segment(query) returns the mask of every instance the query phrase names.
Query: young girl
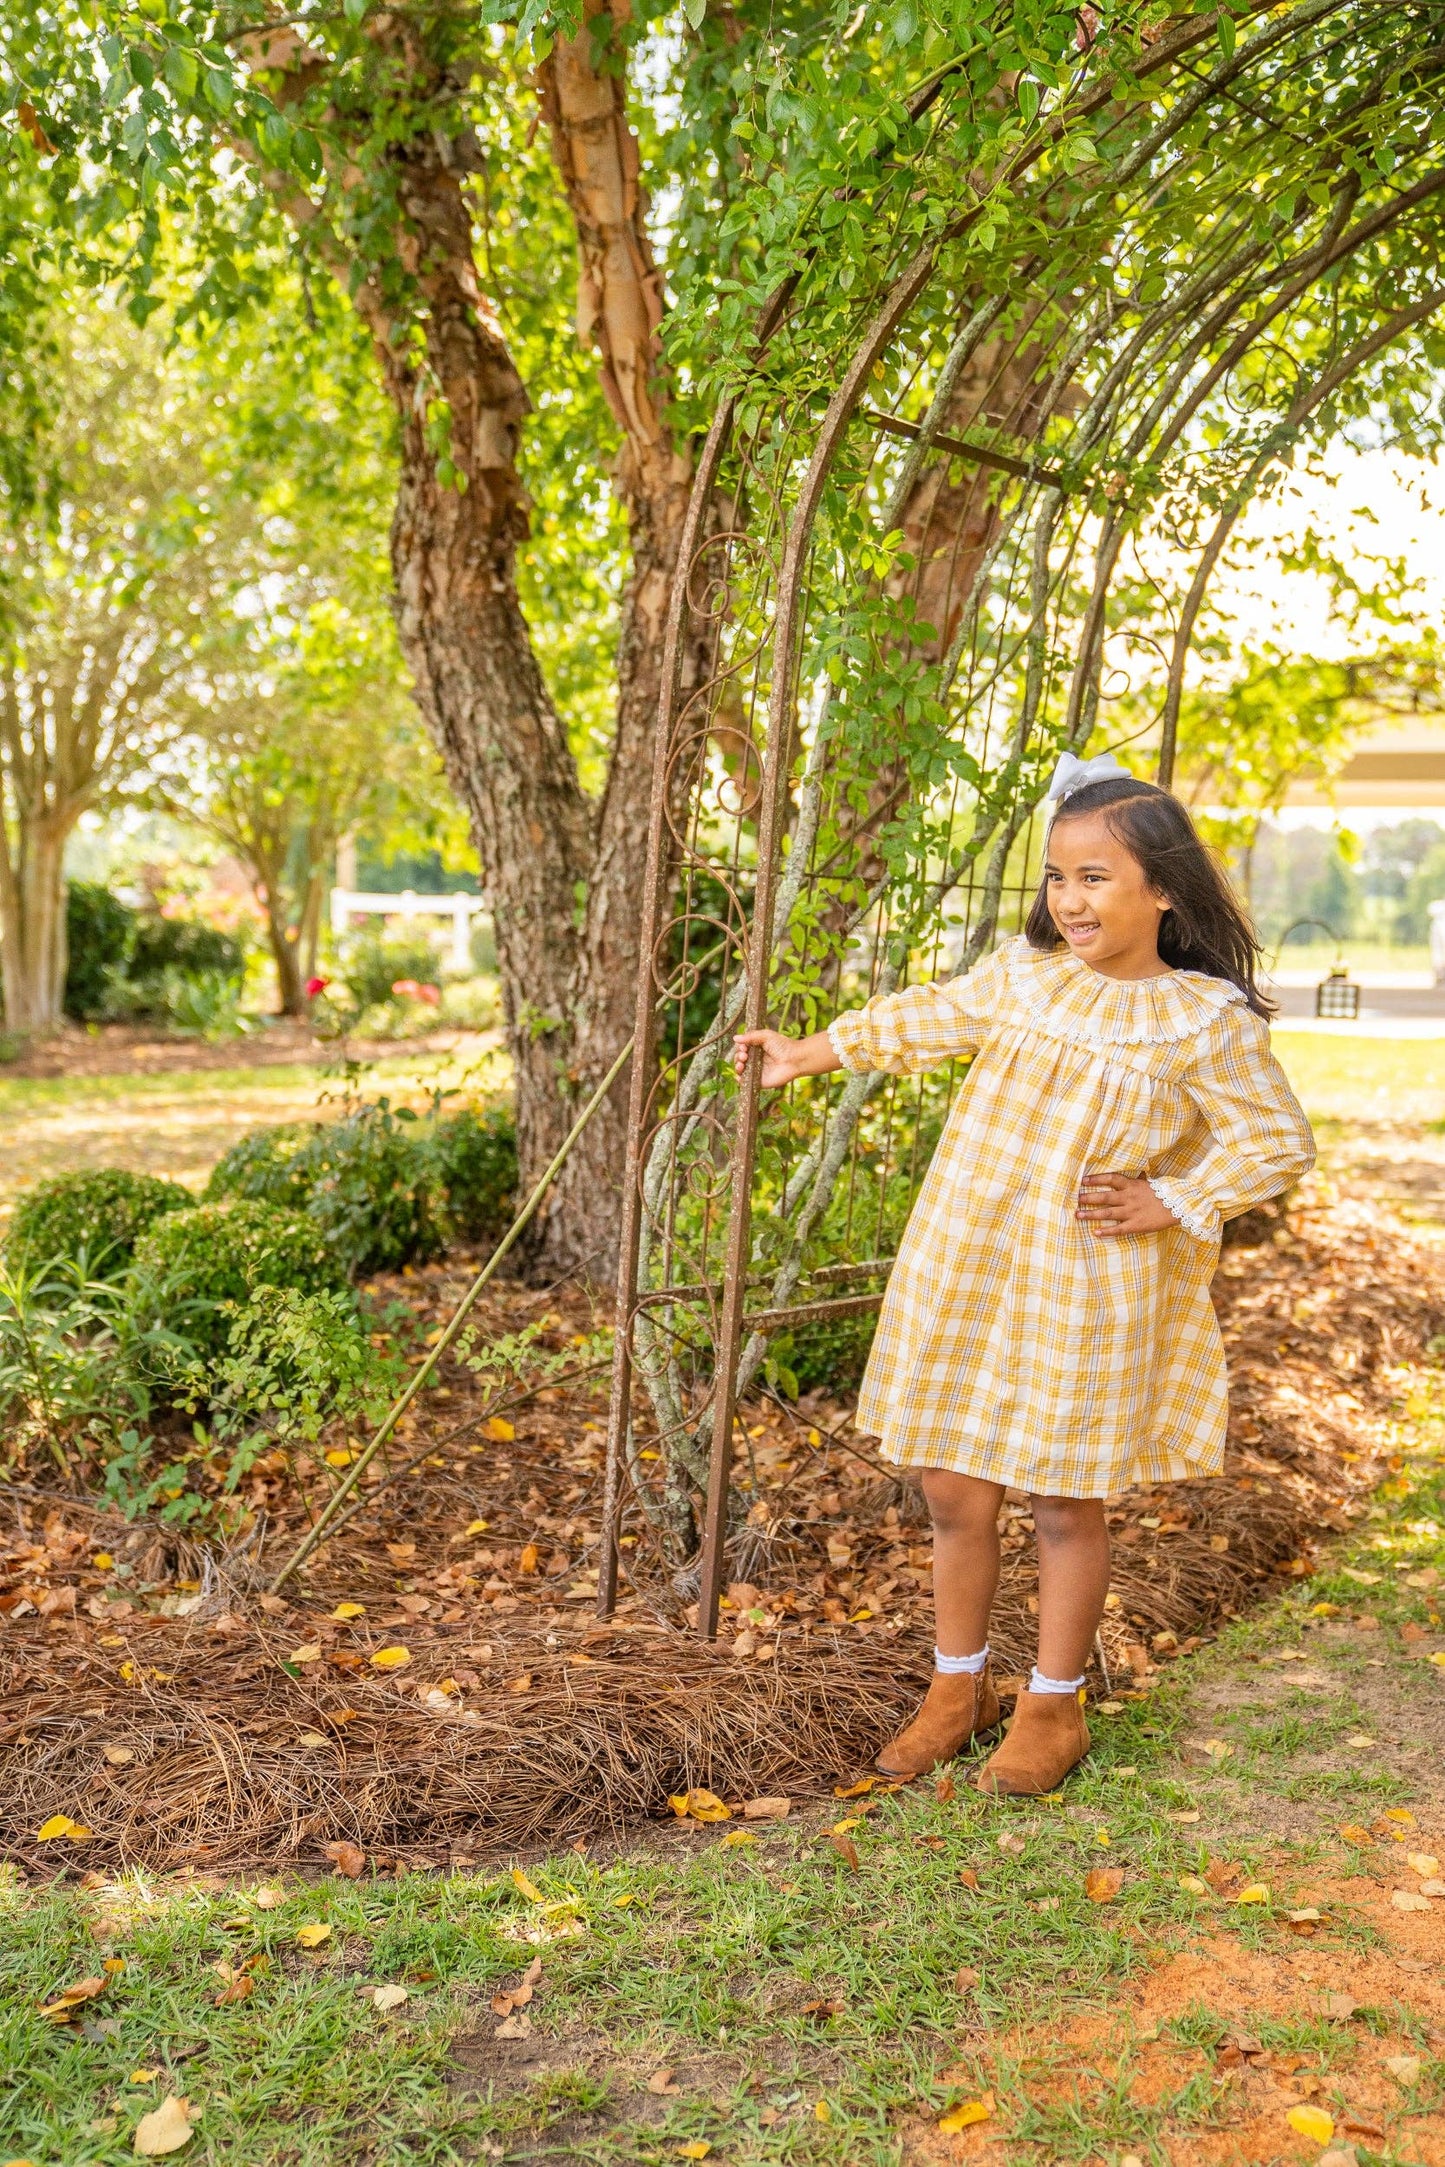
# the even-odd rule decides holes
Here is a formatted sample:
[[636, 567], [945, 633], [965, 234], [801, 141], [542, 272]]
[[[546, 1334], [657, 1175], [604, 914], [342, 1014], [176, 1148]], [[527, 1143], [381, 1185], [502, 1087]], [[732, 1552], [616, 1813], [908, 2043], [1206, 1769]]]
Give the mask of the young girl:
[[1219, 1473], [1225, 1438], [1228, 1380], [1209, 1292], [1223, 1220], [1282, 1191], [1314, 1163], [1312, 1132], [1269, 1048], [1268, 1005], [1254, 983], [1258, 944], [1226, 880], [1177, 799], [1102, 758], [1084, 764], [1066, 755], [1055, 781], [1044, 878], [1024, 931], [965, 975], [878, 998], [802, 1041], [762, 1030], [736, 1040], [738, 1069], [759, 1046], [765, 1088], [836, 1068], [914, 1073], [963, 1053], [974, 1057], [899, 1245], [856, 1415], [895, 1464], [918, 1469], [934, 1527], [936, 1670], [921, 1711], [877, 1759], [889, 1776], [922, 1775], [998, 1724], [986, 1629], [999, 1573], [998, 1512], [1008, 1485], [1029, 1493], [1039, 1552], [1039, 1657], [1008, 1732], [975, 1780], [985, 1792], [1030, 1796], [1051, 1790], [1088, 1750], [1082, 1686], [1110, 1581], [1105, 1496], [1129, 1486]]

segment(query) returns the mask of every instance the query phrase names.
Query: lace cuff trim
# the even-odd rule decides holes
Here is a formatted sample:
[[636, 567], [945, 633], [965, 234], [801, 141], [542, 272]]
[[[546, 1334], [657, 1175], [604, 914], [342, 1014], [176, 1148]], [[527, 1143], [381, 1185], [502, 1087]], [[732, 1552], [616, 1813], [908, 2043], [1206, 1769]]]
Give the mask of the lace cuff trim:
[[1185, 1200], [1176, 1181], [1164, 1176], [1146, 1178], [1157, 1197], [1173, 1214], [1185, 1231], [1199, 1241], [1213, 1244], [1218, 1240], [1220, 1232], [1220, 1215], [1216, 1212], [1195, 1207]]
[[847, 1020], [846, 1017], [835, 1018], [825, 1029], [834, 1053], [843, 1069], [854, 1073], [858, 1072], [861, 1065], [853, 1059], [847, 1046], [840, 1035], [838, 1026]]

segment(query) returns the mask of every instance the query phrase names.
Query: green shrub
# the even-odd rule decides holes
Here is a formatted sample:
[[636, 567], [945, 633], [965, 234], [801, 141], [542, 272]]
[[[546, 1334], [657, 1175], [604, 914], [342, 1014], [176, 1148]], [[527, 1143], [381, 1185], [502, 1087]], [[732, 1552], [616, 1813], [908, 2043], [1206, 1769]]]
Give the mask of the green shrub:
[[63, 1004], [66, 1014], [78, 1020], [92, 1020], [104, 1016], [114, 979], [123, 976], [130, 955], [139, 914], [99, 883], [72, 881], [68, 887], [66, 911], [67, 965]]
[[180, 1184], [115, 1168], [57, 1176], [23, 1193], [16, 1207], [7, 1242], [8, 1253], [40, 1265], [57, 1259], [82, 1266], [91, 1277], [117, 1279], [128, 1269], [137, 1242], [161, 1216], [191, 1209], [195, 1199]]
[[345, 1264], [314, 1219], [255, 1200], [209, 1203], [167, 1216], [137, 1243], [130, 1281], [130, 1311], [138, 1328], [163, 1321], [208, 1357], [225, 1347], [234, 1315], [258, 1286], [316, 1291], [341, 1290], [345, 1284]]
[[472, 1240], [496, 1240], [509, 1224], [514, 1205], [517, 1180], [516, 1122], [510, 1107], [495, 1103], [479, 1111], [468, 1108], [433, 1121], [427, 1140], [444, 1200], [448, 1225], [454, 1236]]
[[206, 1198], [240, 1197], [304, 1212], [319, 1226], [349, 1273], [367, 1274], [439, 1256], [447, 1238], [488, 1239], [506, 1226], [516, 1183], [515, 1127], [510, 1111], [500, 1105], [422, 1120], [382, 1099], [360, 1105], [334, 1122], [261, 1129], [242, 1138], [217, 1165], [207, 1186]]
[[206, 1202], [230, 1197], [265, 1202], [294, 1211], [305, 1210], [312, 1182], [304, 1152], [312, 1134], [312, 1124], [289, 1123], [249, 1131], [224, 1154], [211, 1173], [204, 1194]]
[[245, 955], [241, 941], [203, 921], [150, 913], [138, 915], [128, 962], [128, 975], [139, 984], [162, 980], [169, 971], [191, 978], [216, 978], [238, 982], [244, 973]]
[[392, 991], [393, 984], [406, 979], [430, 984], [438, 980], [442, 967], [438, 948], [422, 933], [389, 938], [374, 929], [367, 929], [348, 940], [339, 974], [358, 1012], [400, 1002]]

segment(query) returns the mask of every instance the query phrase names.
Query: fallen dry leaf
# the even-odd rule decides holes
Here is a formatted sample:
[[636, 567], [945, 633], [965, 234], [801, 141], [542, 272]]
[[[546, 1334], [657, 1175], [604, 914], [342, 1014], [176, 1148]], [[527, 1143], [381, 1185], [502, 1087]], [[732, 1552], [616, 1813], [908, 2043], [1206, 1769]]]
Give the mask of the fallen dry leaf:
[[414, 1561], [417, 1553], [416, 1541], [388, 1541], [385, 1545], [389, 1558], [398, 1565], [406, 1565]]
[[520, 1551], [518, 1559], [518, 1571], [524, 1575], [533, 1575], [539, 1570], [540, 1554], [538, 1545], [533, 1542], [527, 1542]]
[[970, 1889], [977, 1890], [982, 1886], [977, 1872], [969, 1866], [959, 1870], [958, 1878], [962, 1885]]
[[64, 1839], [69, 1840], [85, 1840], [91, 1838], [93, 1833], [89, 1826], [74, 1820], [66, 1814], [57, 1813], [46, 1820], [36, 1832], [36, 1841], [47, 1842]]
[[287, 1900], [286, 1891], [275, 1886], [263, 1886], [255, 1891], [252, 1899], [257, 1909], [272, 1910], [282, 1907]]
[[1009, 1831], [1003, 1831], [996, 1838], [997, 1848], [1002, 1852], [1013, 1855], [1021, 1854], [1026, 1849], [1026, 1838]]
[[333, 1865], [338, 1873], [348, 1878], [360, 1878], [365, 1869], [365, 1853], [361, 1847], [349, 1840], [339, 1840], [325, 1844], [323, 1853]]
[[674, 2071], [668, 2067], [661, 2067], [651, 2072], [647, 2079], [647, 2090], [654, 2095], [663, 2096], [677, 2096], [681, 2089], [674, 2080]]
[[230, 1976], [225, 1979], [221, 1992], [214, 1997], [213, 2006], [220, 2008], [242, 2001], [254, 1991], [255, 1981], [251, 1973], [244, 1969], [236, 1971], [227, 1965], [216, 1965], [216, 1971], [223, 1975], [229, 1971]]
[[306, 1665], [313, 1664], [321, 1660], [322, 1652], [320, 1643], [305, 1643], [293, 1650], [287, 1660], [295, 1664]]
[[695, 1787], [684, 1794], [670, 1796], [668, 1802], [672, 1811], [680, 1819], [690, 1818], [703, 1823], [718, 1823], [731, 1818], [731, 1810], [711, 1791]]
[[1384, 2058], [1383, 2066], [1393, 2078], [1403, 2086], [1410, 2087], [1418, 2082], [1422, 2066], [1421, 2056], [1403, 2053]]
[[520, 2040], [530, 2037], [533, 2022], [528, 2014], [523, 2013], [509, 2017], [496, 2028], [492, 2037], [499, 2040]]
[[1190, 1894], [1207, 1896], [1210, 1892], [1208, 1883], [1198, 1875], [1187, 1874], [1178, 1877], [1178, 1885], [1181, 1890]]
[[312, 1922], [298, 1927], [295, 1937], [297, 1941], [303, 1948], [314, 1949], [321, 1946], [331, 1937], [332, 1929], [328, 1923]]
[[876, 1788], [880, 1780], [877, 1776], [867, 1776], [848, 1786], [835, 1786], [833, 1796], [842, 1799], [854, 1798], [864, 1796]]
[[500, 1443], [509, 1443], [515, 1440], [515, 1426], [501, 1416], [492, 1416], [482, 1426], [482, 1432], [489, 1440]]
[[995, 2110], [995, 2100], [992, 2092], [985, 2092], [981, 2096], [963, 2103], [940, 2118], [937, 2127], [942, 2134], [955, 2134], [967, 2128], [991, 2118]]
[[1334, 2132], [1334, 2122], [1332, 2116], [1321, 2108], [1306, 2104], [1299, 2104], [1290, 2109], [1286, 2116], [1287, 2123], [1299, 2134], [1313, 2142], [1323, 2144], [1328, 2143]]
[[1343, 1992], [1327, 1992], [1323, 2000], [1324, 2014], [1333, 2021], [1346, 2021], [1354, 2015], [1360, 2005], [1355, 1998]]
[[381, 2013], [385, 2014], [405, 2004], [409, 1998], [409, 1991], [405, 1986], [393, 1983], [379, 1985], [373, 1989], [370, 1997], [375, 2008]]
[[720, 1847], [735, 1848], [756, 1845], [759, 1839], [750, 1831], [739, 1828], [728, 1831], [721, 1839]]
[[1338, 1831], [1341, 1838], [1355, 1846], [1364, 1847], [1372, 1846], [1375, 1840], [1369, 1829], [1357, 1824], [1345, 1824]]
[[790, 1814], [792, 1801], [786, 1796], [763, 1796], [746, 1801], [742, 1809], [745, 1819], [769, 1820], [786, 1818]]
[[706, 2140], [697, 2139], [685, 2143], [677, 2148], [677, 2158], [698, 2161], [706, 2159], [712, 2150], [711, 2144]]
[[104, 1974], [86, 1978], [61, 1990], [52, 2000], [39, 2006], [41, 2016], [57, 2024], [68, 2023], [81, 2007], [104, 1992], [110, 1981]]
[[1270, 1902], [1270, 1890], [1266, 1884], [1255, 1882], [1247, 1885], [1239, 1891], [1234, 1901], [1241, 1905], [1264, 1904]]
[[343, 1601], [337, 1604], [330, 1615], [335, 1621], [346, 1622], [365, 1615], [366, 1606], [360, 1603]]
[[951, 1775], [946, 1775], [936, 1780], [935, 1786], [935, 1796], [940, 1803], [950, 1803], [954, 1801], [957, 1795], [955, 1781]]
[[979, 1984], [981, 1976], [974, 1968], [961, 1964], [955, 1975], [955, 1990], [961, 1994], [972, 1992]]
[[519, 1867], [511, 1870], [511, 1877], [518, 1890], [531, 1902], [542, 1903], [546, 1901], [543, 1893], [531, 1879]]
[[530, 1690], [533, 1683], [532, 1674], [524, 1673], [507, 1683], [505, 1690], [513, 1694], [519, 1694]]
[[1435, 1878], [1439, 1875], [1440, 1867], [1439, 1859], [1433, 1855], [1417, 1852], [1407, 1852], [1406, 1863], [1418, 1875], [1425, 1879]]
[[830, 1836], [830, 1843], [841, 1860], [851, 1871], [858, 1871], [860, 1864], [859, 1854], [851, 1837], [834, 1832]]
[[518, 1984], [514, 1988], [501, 1990], [491, 1999], [491, 2009], [500, 2017], [506, 2017], [530, 2003], [542, 1972], [542, 1960], [540, 1955], [530, 1963]]
[[110, 1765], [118, 1767], [128, 1765], [136, 1759], [135, 1751], [127, 1746], [116, 1746], [108, 1746], [103, 1749], [104, 1758]]
[[1117, 1867], [1100, 1867], [1090, 1870], [1086, 1875], [1084, 1884], [1086, 1896], [1093, 1903], [1102, 1904], [1114, 1901], [1119, 1894], [1124, 1882], [1124, 1871]]
[[1391, 1893], [1390, 1901], [1393, 1907], [1403, 1912], [1428, 1912], [1431, 1908], [1429, 1899], [1416, 1891], [1396, 1888]]
[[133, 2149], [139, 2156], [159, 2156], [179, 2150], [189, 2142], [194, 2133], [189, 2112], [189, 2102], [186, 2096], [167, 2095], [159, 2107], [140, 2119], [134, 2134]]
[[409, 1649], [401, 1645], [389, 1645], [376, 1651], [369, 1659], [371, 1666], [384, 1672], [397, 1670], [409, 1664], [412, 1659]]

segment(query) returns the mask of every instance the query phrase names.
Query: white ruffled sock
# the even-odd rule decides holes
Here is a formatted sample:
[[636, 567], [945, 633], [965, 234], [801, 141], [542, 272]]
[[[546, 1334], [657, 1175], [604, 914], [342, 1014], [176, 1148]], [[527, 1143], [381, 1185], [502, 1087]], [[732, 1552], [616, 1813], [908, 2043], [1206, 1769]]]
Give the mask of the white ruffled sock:
[[1033, 1693], [1060, 1694], [1076, 1694], [1085, 1683], [1084, 1674], [1072, 1680], [1060, 1680], [1044, 1675], [1035, 1664], [1032, 1670], [1028, 1690]]
[[943, 1675], [977, 1675], [981, 1673], [988, 1659], [990, 1651], [987, 1642], [982, 1650], [974, 1654], [962, 1656], [947, 1656], [935, 1647], [935, 1669]]

